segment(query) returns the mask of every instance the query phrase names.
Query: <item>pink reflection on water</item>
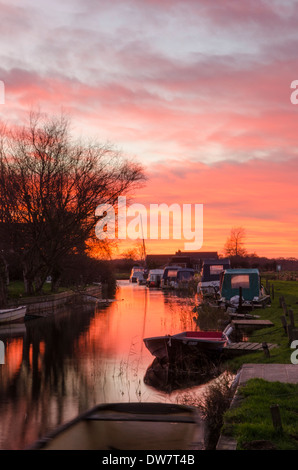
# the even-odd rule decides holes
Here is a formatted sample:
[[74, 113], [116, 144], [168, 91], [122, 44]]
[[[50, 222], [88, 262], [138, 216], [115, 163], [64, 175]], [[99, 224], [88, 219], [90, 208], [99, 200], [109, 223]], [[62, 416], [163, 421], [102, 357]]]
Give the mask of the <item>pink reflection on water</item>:
[[96, 342], [102, 352], [106, 355], [120, 356], [124, 354], [128, 354], [132, 349], [137, 353], [145, 354], [143, 339], [145, 337], [172, 334], [182, 331], [188, 328], [195, 330], [196, 326], [192, 319], [192, 315], [190, 299], [180, 299], [170, 293], [164, 293], [160, 290], [149, 289], [143, 286], [139, 286], [135, 284], [131, 284], [127, 281], [120, 281], [116, 299], [105, 311], [99, 310], [92, 321], [89, 328], [88, 333], [91, 345]]
[[173, 294], [132, 284], [127, 281], [120, 281], [116, 299], [106, 307], [100, 306], [85, 310], [79, 306], [48, 318], [30, 321], [18, 339], [7, 340], [7, 362], [1, 376], [0, 419], [0, 449], [21, 449], [33, 442], [39, 436], [44, 435], [62, 423], [72, 419], [80, 413], [99, 403], [113, 403], [130, 401], [179, 402], [178, 393], [168, 394], [145, 383], [144, 378], [147, 371], [154, 359], [143, 343], [143, 337], [171, 334], [194, 328], [192, 308], [189, 303], [191, 299], [182, 299]]

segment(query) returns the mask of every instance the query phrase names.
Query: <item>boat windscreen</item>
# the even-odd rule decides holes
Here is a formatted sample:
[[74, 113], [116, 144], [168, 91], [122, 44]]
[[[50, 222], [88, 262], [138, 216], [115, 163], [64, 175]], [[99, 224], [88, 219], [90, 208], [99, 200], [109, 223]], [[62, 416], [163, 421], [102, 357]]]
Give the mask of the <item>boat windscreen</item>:
[[210, 275], [220, 275], [220, 273], [224, 270], [224, 266], [222, 265], [210, 265]]
[[231, 285], [232, 289], [237, 288], [241, 288], [239, 287], [245, 288], [249, 288], [250, 286], [250, 280], [249, 275], [243, 274], [239, 275], [233, 275], [231, 279]]

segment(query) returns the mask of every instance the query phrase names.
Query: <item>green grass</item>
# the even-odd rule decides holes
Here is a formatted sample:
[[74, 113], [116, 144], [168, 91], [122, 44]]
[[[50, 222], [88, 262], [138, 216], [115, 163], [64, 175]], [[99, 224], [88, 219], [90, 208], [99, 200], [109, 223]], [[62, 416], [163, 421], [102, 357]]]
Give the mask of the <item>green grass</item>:
[[116, 279], [121, 280], [128, 280], [130, 277], [130, 273], [126, 272], [116, 272], [115, 275]]
[[[222, 430], [225, 435], [229, 435], [233, 437], [237, 440], [237, 450], [242, 450], [246, 448], [246, 443], [254, 441], [269, 441], [279, 450], [298, 450], [298, 384], [285, 384], [278, 382], [267, 382], [262, 379], [251, 379], [239, 391], [242, 400], [240, 405], [229, 409], [224, 416], [224, 424]], [[279, 407], [282, 426], [282, 430], [276, 429], [273, 425], [270, 406], [277, 404]]]
[[[8, 289], [8, 295], [9, 299], [15, 299], [19, 298], [26, 297], [23, 281], [13, 281], [9, 284]], [[48, 295], [52, 294], [51, 289], [51, 284], [49, 283], [45, 283], [42, 290], [44, 292], [41, 294], [37, 294], [40, 295]], [[67, 289], [63, 287], [59, 288], [58, 292], [63, 292], [67, 290]]]

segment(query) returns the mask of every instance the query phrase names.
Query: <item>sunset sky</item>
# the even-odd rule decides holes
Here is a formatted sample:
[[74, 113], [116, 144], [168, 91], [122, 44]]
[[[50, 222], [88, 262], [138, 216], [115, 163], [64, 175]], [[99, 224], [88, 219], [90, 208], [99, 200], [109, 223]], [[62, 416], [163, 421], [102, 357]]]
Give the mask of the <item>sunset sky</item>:
[[[0, 64], [0, 77], [5, 87], [5, 103], [0, 105], [0, 120], [13, 124], [24, 123], [29, 110], [36, 107], [49, 114], [60, 114], [62, 109], [70, 115], [74, 135], [111, 143], [126, 156], [143, 164], [148, 178], [146, 185], [135, 193], [133, 201], [148, 206], [152, 204], [203, 204], [203, 251], [221, 251], [232, 227], [241, 226], [246, 229], [246, 250], [268, 257], [298, 257], [298, 105], [291, 102], [291, 83], [298, 78], [298, 1], [294, 0], [112, 0], [71, 0], [46, 2], [42, 0], [3, 0], [0, 4], [1, 19]], [[146, 240], [147, 253], [169, 253], [184, 249], [184, 240]], [[119, 253], [127, 246], [119, 245]]]

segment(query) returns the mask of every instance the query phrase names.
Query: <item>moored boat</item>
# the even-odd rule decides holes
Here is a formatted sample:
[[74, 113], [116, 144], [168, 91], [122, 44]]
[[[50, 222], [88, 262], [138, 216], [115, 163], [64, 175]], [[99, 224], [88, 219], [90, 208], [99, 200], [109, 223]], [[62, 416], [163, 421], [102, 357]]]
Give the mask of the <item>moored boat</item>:
[[150, 287], [160, 287], [163, 274], [164, 270], [162, 269], [151, 269], [149, 272], [148, 278], [147, 281], [147, 286]]
[[182, 269], [181, 266], [177, 266], [171, 265], [170, 266], [166, 266], [164, 269], [163, 274], [161, 281], [161, 287], [164, 289], [173, 289], [177, 281], [177, 273]]
[[258, 269], [228, 269], [223, 271], [221, 275], [219, 298], [218, 302], [225, 307], [234, 309], [235, 312], [240, 312], [254, 309], [259, 307], [263, 308], [271, 304], [271, 299], [262, 285], [260, 275]]
[[173, 283], [173, 287], [177, 289], [181, 289], [184, 290], [189, 288], [194, 279], [195, 271], [194, 269], [190, 268], [181, 268], [177, 273], [177, 280]]
[[145, 268], [138, 266], [134, 266], [131, 271], [131, 274], [129, 280], [133, 283], [137, 283], [139, 279], [140, 280], [146, 279], [145, 276]]
[[219, 291], [220, 285], [220, 276], [223, 271], [230, 268], [230, 259], [207, 259], [204, 260], [201, 272], [201, 278], [198, 284], [197, 288], [197, 292], [201, 297], [205, 298], [211, 297], [215, 297]]
[[16, 322], [22, 321], [24, 318], [26, 314], [27, 308], [27, 306], [21, 306], [13, 308], [5, 309], [0, 310], [0, 324]]
[[222, 351], [222, 350], [229, 340], [225, 331], [186, 331], [173, 335], [160, 336], [145, 338], [143, 340], [147, 348], [152, 355], [163, 361], [174, 361], [180, 358], [187, 357], [188, 354], [199, 354], [218, 353]]
[[53, 432], [33, 445], [29, 450], [176, 450], [186, 450], [194, 448], [199, 419], [196, 408], [189, 406], [161, 403], [141, 403], [123, 403], [99, 405], [80, 415], [73, 420], [63, 425]]

